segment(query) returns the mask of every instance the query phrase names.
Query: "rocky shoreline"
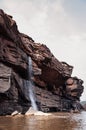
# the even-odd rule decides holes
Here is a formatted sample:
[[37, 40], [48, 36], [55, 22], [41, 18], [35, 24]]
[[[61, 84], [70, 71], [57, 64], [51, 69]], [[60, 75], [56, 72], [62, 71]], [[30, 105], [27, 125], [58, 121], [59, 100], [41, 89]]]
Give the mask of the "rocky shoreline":
[[21, 112], [19, 113], [25, 114], [27, 110], [31, 107], [31, 102], [28, 90], [27, 81], [30, 80], [28, 76], [28, 57], [31, 57], [32, 61], [33, 75], [31, 78], [34, 84], [33, 83], [34, 89], [34, 93], [37, 106], [40, 111], [47, 112], [51, 112], [66, 111], [70, 112], [71, 110], [76, 111], [76, 110], [81, 111], [83, 108], [81, 104], [80, 103], [80, 97], [84, 89], [82, 80], [76, 77], [71, 77], [72, 71], [73, 71], [73, 67], [64, 62], [61, 62], [57, 59], [55, 57], [51, 52], [47, 46], [39, 43], [35, 43], [33, 39], [30, 37], [22, 33], [20, 33], [16, 24], [16, 23], [11, 16], [7, 14], [2, 10], [0, 10], [0, 115], [9, 115], [16, 111]]

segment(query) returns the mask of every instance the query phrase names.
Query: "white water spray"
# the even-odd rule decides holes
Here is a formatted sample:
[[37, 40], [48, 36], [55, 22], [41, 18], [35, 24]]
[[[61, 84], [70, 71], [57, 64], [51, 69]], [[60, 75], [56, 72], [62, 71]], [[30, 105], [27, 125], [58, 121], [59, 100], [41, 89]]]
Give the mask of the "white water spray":
[[29, 91], [29, 95], [31, 102], [31, 104], [34, 110], [38, 110], [35, 99], [34, 90], [34, 85], [32, 81], [32, 75], [33, 77], [32, 71], [33, 73], [32, 66], [32, 61], [31, 57], [28, 57], [28, 76], [29, 80], [28, 83]]

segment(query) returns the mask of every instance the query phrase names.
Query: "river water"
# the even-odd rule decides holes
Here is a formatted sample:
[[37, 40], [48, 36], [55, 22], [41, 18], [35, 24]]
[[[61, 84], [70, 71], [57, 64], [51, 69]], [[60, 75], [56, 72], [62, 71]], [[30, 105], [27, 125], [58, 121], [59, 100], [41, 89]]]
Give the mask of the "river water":
[[46, 116], [24, 116], [20, 115], [11, 117], [9, 116], [4, 117], [0, 117], [0, 130], [86, 130], [86, 112], [82, 112], [80, 113], [53, 113], [52, 115]]

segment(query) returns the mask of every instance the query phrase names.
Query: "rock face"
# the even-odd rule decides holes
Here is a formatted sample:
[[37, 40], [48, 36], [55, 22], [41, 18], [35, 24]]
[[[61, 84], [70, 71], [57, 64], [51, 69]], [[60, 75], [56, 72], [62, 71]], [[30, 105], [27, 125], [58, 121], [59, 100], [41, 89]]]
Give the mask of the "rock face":
[[19, 32], [16, 23], [12, 18], [13, 17], [6, 14], [5, 14], [3, 10], [0, 10], [0, 115], [4, 115], [13, 113], [14, 111], [18, 111], [22, 113], [25, 113], [31, 105], [30, 97], [29, 95], [27, 81], [31, 79], [28, 77], [28, 67], [29, 63], [28, 61], [28, 57], [31, 57], [32, 61], [33, 75], [31, 78], [33, 82], [35, 98], [38, 108], [44, 112], [65, 111], [75, 110], [77, 109], [81, 111], [82, 107], [79, 102], [80, 101], [80, 97], [83, 91], [83, 85], [82, 87], [83, 82], [82, 80], [77, 78], [78, 77], [71, 77], [73, 67], [64, 62], [59, 62], [45, 45], [39, 43], [35, 43], [33, 39], [30, 37], [26, 35]]

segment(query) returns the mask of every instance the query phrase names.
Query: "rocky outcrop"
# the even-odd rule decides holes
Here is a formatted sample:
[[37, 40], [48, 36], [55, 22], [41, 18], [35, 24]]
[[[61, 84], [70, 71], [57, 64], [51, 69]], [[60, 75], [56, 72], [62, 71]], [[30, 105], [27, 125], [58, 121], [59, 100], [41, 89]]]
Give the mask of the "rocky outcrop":
[[[29, 95], [27, 81], [32, 80], [34, 88], [34, 93], [36, 101], [38, 108], [44, 112], [65, 111], [76, 110], [76, 109], [80, 110], [82, 107], [79, 102], [81, 94], [82, 94], [83, 90], [83, 85], [82, 87], [83, 82], [82, 80], [77, 78], [78, 77], [71, 77], [73, 67], [64, 62], [60, 62], [60, 61], [56, 59], [49, 49], [48, 50], [47, 46], [39, 43], [35, 43], [33, 39], [30, 37], [26, 35], [19, 32], [16, 23], [12, 18], [12, 16], [10, 16], [4, 13], [3, 10], [0, 10], [0, 115], [4, 115], [13, 113], [14, 111], [18, 111], [22, 113], [25, 113], [31, 105], [31, 103]], [[31, 57], [32, 60], [33, 76], [30, 78], [28, 74], [28, 67], [29, 63], [28, 61], [28, 57]]]

